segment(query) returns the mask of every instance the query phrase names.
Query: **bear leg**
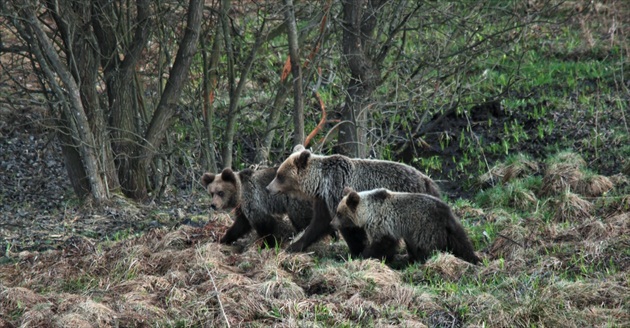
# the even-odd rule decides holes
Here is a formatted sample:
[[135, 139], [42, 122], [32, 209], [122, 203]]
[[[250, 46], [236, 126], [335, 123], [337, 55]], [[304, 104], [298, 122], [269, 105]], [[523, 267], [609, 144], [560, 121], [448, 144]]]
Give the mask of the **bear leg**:
[[235, 241], [246, 234], [251, 230], [251, 226], [249, 222], [243, 213], [238, 210], [235, 221], [233, 224], [226, 232], [219, 242], [223, 244], [229, 244]]
[[263, 240], [265, 247], [273, 248], [274, 247], [279, 246], [280, 242], [279, 238], [276, 237], [274, 233], [276, 232], [277, 224], [276, 219], [272, 216], [264, 216], [263, 218], [259, 218], [257, 222], [254, 223], [254, 228], [257, 233]]
[[373, 258], [381, 260], [384, 259], [388, 262], [392, 260], [398, 249], [399, 244], [398, 240], [389, 236], [384, 236], [376, 240], [375, 240], [363, 250], [362, 256], [365, 258]]
[[332, 229], [330, 223], [332, 219], [325, 202], [317, 198], [313, 203], [313, 216], [310, 223], [300, 238], [292, 243], [287, 249], [288, 252], [301, 252], [314, 243], [323, 237], [326, 233], [330, 233]]
[[350, 254], [355, 257], [357, 257], [362, 254], [362, 253], [366, 247], [367, 240], [367, 236], [365, 230], [361, 228], [357, 227], [348, 227], [340, 229], [341, 233], [349, 248]]
[[415, 262], [424, 263], [428, 258], [430, 254], [431, 253], [427, 250], [423, 248], [414, 246], [414, 245], [407, 242], [406, 241], [407, 250], [409, 257], [409, 262]]

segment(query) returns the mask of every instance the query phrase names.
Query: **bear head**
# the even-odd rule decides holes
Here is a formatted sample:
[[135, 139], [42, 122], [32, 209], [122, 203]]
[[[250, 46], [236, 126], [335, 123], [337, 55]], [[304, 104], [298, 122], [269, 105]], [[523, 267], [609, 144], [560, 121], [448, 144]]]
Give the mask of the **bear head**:
[[[375, 204], [383, 204], [391, 195], [389, 190], [382, 188], [361, 192], [357, 192], [349, 187], [345, 187], [343, 191], [343, 197], [338, 206], [335, 217], [330, 224], [336, 229], [347, 227], [363, 227], [369, 219], [371, 207]], [[363, 215], [358, 215], [360, 211]]]
[[202, 176], [201, 181], [202, 184], [212, 198], [211, 207], [214, 210], [222, 210], [234, 208], [239, 204], [240, 198], [240, 180], [236, 173], [229, 168], [225, 168], [220, 174], [216, 175], [210, 173], [206, 173]]
[[309, 161], [311, 158], [311, 153], [300, 146], [297, 146], [293, 149], [297, 151], [290, 155], [279, 167], [275, 177], [267, 187], [267, 190], [272, 194], [283, 193], [295, 197], [305, 198], [306, 196], [302, 188], [304, 182], [308, 182], [309, 177], [306, 173], [309, 165]]
[[356, 191], [349, 187], [345, 187], [343, 191], [343, 197], [339, 204], [337, 208], [336, 214], [334, 218], [331, 223], [334, 229], [338, 229], [348, 227], [355, 227], [360, 226], [358, 219], [357, 210], [359, 205], [361, 201], [361, 196]]

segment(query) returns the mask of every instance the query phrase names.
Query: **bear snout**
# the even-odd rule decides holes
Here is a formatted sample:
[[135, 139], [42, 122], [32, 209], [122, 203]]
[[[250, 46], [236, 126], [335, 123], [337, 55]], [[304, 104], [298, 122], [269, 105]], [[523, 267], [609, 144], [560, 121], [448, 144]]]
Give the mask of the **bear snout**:
[[331, 227], [332, 225], [333, 229], [338, 230], [341, 228], [341, 223], [338, 216], [336, 215], [331, 222]]
[[274, 179], [270, 184], [266, 186], [266, 190], [271, 194], [274, 195], [279, 193], [279, 189], [276, 187], [277, 183], [276, 179]]

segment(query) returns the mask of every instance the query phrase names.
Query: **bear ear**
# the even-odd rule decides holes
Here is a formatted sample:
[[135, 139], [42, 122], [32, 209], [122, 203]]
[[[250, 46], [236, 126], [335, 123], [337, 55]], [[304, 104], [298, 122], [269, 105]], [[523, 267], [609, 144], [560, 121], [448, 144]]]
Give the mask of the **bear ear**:
[[238, 174], [241, 181], [248, 180], [251, 178], [254, 172], [251, 168], [248, 168], [238, 172]]
[[211, 173], [204, 173], [201, 179], [201, 182], [204, 188], [208, 188], [206, 187], [215, 179], [215, 175]]
[[355, 212], [360, 201], [360, 197], [358, 193], [355, 191], [351, 191], [347, 196], [346, 204], [351, 211], [354, 212]]
[[292, 152], [294, 153], [299, 152], [305, 150], [304, 146], [301, 144], [299, 144], [294, 147]]
[[351, 193], [355, 191], [352, 187], [346, 186], [343, 190], [343, 194], [342, 194], [344, 197]]
[[387, 189], [382, 188], [377, 190], [372, 194], [375, 200], [383, 201], [389, 197], [389, 193]]
[[230, 169], [232, 168], [226, 168], [222, 171], [221, 176], [222, 181], [231, 182], [235, 183], [236, 181], [236, 176], [232, 170]]
[[309, 158], [311, 153], [307, 150], [303, 150], [300, 154], [295, 160], [295, 165], [298, 170], [299, 171], [304, 169], [307, 167], [308, 161]]

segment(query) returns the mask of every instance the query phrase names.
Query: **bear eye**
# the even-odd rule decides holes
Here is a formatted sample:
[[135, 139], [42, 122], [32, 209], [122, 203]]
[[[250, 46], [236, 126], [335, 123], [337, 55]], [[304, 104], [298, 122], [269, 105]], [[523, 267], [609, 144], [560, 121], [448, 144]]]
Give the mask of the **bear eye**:
[[223, 197], [224, 196], [224, 192], [223, 191], [219, 191], [218, 193], [217, 191], [217, 195], [220, 197]]
[[278, 182], [280, 183], [284, 183], [285, 178], [284, 174], [278, 174], [277, 177]]

